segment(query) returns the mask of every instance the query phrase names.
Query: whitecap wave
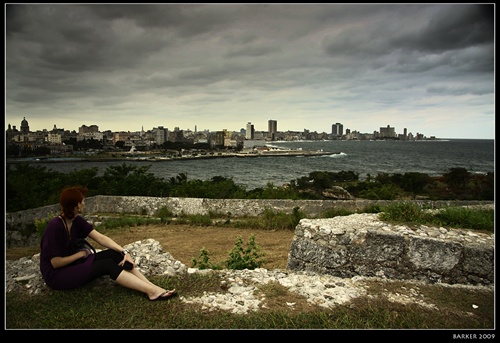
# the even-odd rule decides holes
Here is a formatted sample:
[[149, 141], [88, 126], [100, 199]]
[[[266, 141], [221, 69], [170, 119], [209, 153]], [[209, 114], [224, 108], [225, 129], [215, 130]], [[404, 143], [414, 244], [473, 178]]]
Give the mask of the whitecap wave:
[[343, 152], [339, 152], [341, 153], [336, 153], [329, 155], [324, 155], [321, 157], [332, 158], [342, 158], [347, 156], [347, 154]]

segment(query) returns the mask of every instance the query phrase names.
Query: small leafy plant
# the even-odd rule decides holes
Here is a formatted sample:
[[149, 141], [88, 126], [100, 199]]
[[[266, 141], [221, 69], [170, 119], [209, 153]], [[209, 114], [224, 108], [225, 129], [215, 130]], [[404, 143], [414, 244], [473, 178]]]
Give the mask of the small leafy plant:
[[265, 255], [265, 253], [260, 253], [260, 248], [255, 241], [255, 237], [252, 233], [246, 247], [243, 247], [243, 241], [240, 235], [234, 247], [229, 253], [229, 258], [226, 262], [227, 269], [235, 269], [239, 270], [244, 269], [253, 269], [258, 268], [266, 261], [262, 259]]
[[57, 214], [55, 213], [50, 213], [44, 218], [36, 219], [35, 222], [35, 229], [37, 233], [38, 238], [41, 240], [48, 224]]
[[253, 269], [258, 268], [265, 262], [264, 257], [266, 252], [260, 252], [260, 247], [256, 244], [254, 235], [252, 234], [246, 248], [240, 235], [237, 240], [237, 241], [232, 249], [229, 253], [229, 259], [223, 262], [215, 264], [209, 261], [208, 251], [203, 248], [201, 250], [198, 259], [192, 258], [192, 268], [196, 267], [199, 269], [209, 269], [220, 270], [224, 266], [228, 269], [235, 269], [239, 270], [246, 269]]
[[192, 267], [194, 268], [198, 267], [197, 268], [201, 270], [204, 269], [209, 269], [218, 270], [222, 269], [219, 262], [219, 264], [215, 264], [209, 261], [208, 251], [203, 247], [200, 252], [199, 259], [197, 260], [194, 258], [192, 258]]

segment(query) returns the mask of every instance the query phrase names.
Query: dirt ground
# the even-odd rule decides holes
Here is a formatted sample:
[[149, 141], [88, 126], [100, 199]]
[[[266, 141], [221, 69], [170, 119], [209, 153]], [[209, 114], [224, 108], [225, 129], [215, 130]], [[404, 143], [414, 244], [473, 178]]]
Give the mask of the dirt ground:
[[246, 247], [251, 235], [255, 235], [255, 242], [260, 248], [260, 252], [265, 254], [264, 258], [266, 262], [261, 267], [268, 269], [286, 269], [289, 249], [294, 235], [294, 231], [278, 231], [243, 229], [220, 227], [206, 227], [183, 225], [155, 225], [129, 228], [123, 231], [108, 235], [120, 244], [125, 245], [140, 240], [151, 238], [160, 242], [161, 246], [175, 258], [183, 263], [188, 267], [192, 267], [192, 258], [198, 260], [202, 249], [208, 252], [209, 262], [216, 263], [229, 259], [229, 253], [241, 236], [243, 243], [243, 247]]

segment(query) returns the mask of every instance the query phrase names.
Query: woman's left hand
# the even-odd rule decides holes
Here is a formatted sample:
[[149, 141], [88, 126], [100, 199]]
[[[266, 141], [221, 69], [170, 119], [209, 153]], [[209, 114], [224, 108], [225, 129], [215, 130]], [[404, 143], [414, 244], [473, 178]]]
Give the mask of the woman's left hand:
[[123, 259], [119, 264], [120, 266], [124, 266], [125, 264], [125, 262], [129, 262], [132, 266], [135, 266], [135, 264], [131, 256], [129, 255], [131, 254], [125, 254]]

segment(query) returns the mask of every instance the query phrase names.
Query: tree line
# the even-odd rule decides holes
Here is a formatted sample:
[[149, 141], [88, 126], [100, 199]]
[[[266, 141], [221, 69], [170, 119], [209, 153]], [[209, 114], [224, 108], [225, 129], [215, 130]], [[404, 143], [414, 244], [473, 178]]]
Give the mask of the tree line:
[[264, 187], [247, 190], [244, 186], [236, 184], [231, 178], [216, 176], [208, 180], [188, 179], [185, 173], [166, 179], [157, 177], [149, 171], [151, 165], [139, 166], [124, 164], [107, 167], [102, 176], [98, 176], [98, 168], [94, 167], [63, 173], [27, 163], [8, 164], [6, 168], [6, 212], [13, 212], [59, 203], [59, 195], [63, 187], [77, 185], [86, 186], [89, 190], [88, 196], [105, 195], [128, 196], [177, 197], [188, 197], [222, 199], [273, 199], [318, 200], [327, 199], [323, 192], [335, 186], [340, 186], [357, 198], [376, 200], [405, 200], [419, 198], [434, 200], [494, 200], [494, 173], [480, 174], [473, 174], [462, 168], [451, 168], [440, 177], [432, 177], [426, 174], [414, 172], [399, 174], [380, 173], [375, 176], [370, 175], [364, 180], [359, 180], [359, 174], [351, 171], [332, 172], [328, 171], [316, 171], [278, 187], [270, 182]]

